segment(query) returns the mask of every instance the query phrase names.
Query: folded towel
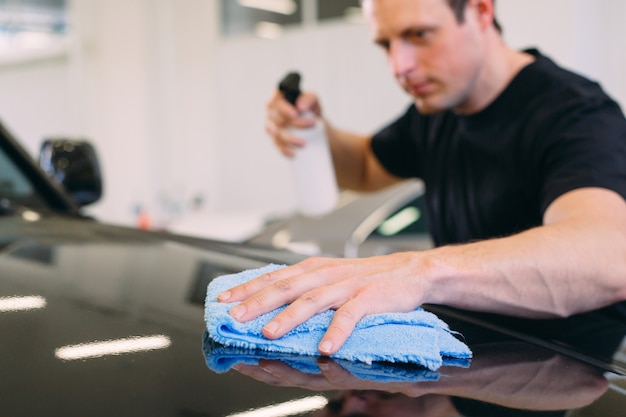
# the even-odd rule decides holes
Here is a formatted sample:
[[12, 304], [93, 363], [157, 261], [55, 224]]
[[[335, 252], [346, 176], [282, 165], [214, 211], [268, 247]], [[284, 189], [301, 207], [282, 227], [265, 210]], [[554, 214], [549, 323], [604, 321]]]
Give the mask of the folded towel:
[[[204, 332], [203, 339], [203, 352], [208, 368], [217, 373], [226, 373], [234, 366], [240, 364], [258, 366], [261, 360], [281, 361], [292, 368], [305, 374], [318, 375], [322, 374], [317, 362], [318, 357], [314, 356], [273, 352], [257, 349], [249, 349], [238, 347], [226, 346], [219, 344], [209, 337], [208, 332]], [[406, 382], [437, 381], [440, 376], [440, 372], [430, 370], [415, 364], [379, 362], [366, 363], [357, 361], [349, 361], [341, 359], [332, 360], [353, 376], [359, 379], [383, 383], [396, 382]], [[444, 366], [468, 366], [470, 360], [451, 360], [444, 358]]]
[[[330, 357], [352, 361], [361, 361], [369, 364], [375, 361], [410, 363], [418, 364], [435, 371], [444, 364], [443, 358], [470, 359], [472, 354], [468, 346], [454, 336], [447, 324], [431, 313], [419, 308], [411, 312], [400, 313], [375, 314], [364, 317], [357, 324], [353, 332], [340, 349]], [[205, 318], [208, 335], [215, 341], [222, 345], [277, 352], [316, 356], [320, 356], [317, 346], [332, 320], [334, 312], [330, 310], [318, 314], [301, 324], [279, 339], [271, 340], [263, 336], [262, 327], [286, 307], [284, 306], [262, 315], [248, 322], [240, 323], [230, 316], [229, 311], [236, 303], [217, 303], [217, 296], [224, 291], [271, 271], [285, 266], [271, 264], [261, 268], [218, 277], [208, 284], [205, 306]]]

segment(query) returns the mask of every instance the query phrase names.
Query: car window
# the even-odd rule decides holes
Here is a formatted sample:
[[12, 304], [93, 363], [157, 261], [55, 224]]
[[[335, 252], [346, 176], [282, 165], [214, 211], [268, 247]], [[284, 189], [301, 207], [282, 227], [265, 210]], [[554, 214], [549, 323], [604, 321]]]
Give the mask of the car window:
[[34, 188], [30, 181], [4, 151], [0, 148], [0, 207], [5, 211], [19, 207], [26, 207], [36, 209], [40, 209], [48, 207], [36, 193]]

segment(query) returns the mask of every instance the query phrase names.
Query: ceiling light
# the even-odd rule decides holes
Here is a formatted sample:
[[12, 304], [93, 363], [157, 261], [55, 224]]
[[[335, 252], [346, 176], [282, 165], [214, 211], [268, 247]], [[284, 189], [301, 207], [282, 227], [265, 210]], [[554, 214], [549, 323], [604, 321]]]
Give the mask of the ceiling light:
[[286, 15], [291, 15], [295, 13], [297, 9], [297, 6], [294, 0], [238, 0], [238, 3], [242, 6], [281, 14]]
[[314, 396], [286, 402], [239, 413], [229, 415], [226, 417], [283, 417], [301, 414], [317, 410], [323, 408], [329, 402], [324, 396]]
[[55, 356], [60, 359], [67, 360], [74, 360], [106, 356], [140, 352], [167, 348], [171, 345], [171, 341], [168, 336], [160, 335], [144, 337], [134, 337], [112, 340], [65, 346], [55, 350]]
[[46, 299], [40, 296], [24, 296], [20, 297], [0, 297], [0, 312], [11, 312], [32, 310], [37, 309], [44, 308], [46, 305]]
[[279, 38], [282, 34], [282, 26], [278, 24], [270, 22], [261, 21], [256, 24], [255, 30], [255, 34], [259, 37], [265, 39], [275, 39]]

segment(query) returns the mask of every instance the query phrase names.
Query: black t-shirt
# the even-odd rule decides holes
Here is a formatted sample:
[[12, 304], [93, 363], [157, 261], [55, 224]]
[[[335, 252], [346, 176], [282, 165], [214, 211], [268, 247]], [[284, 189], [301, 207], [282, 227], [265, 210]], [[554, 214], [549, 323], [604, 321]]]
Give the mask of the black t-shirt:
[[506, 236], [542, 224], [543, 213], [552, 201], [564, 193], [582, 187], [602, 187], [616, 191], [626, 199], [626, 121], [618, 105], [604, 93], [598, 84], [559, 67], [535, 50], [529, 50], [537, 59], [521, 71], [495, 101], [482, 111], [472, 115], [460, 115], [447, 111], [432, 115], [421, 115], [412, 104], [403, 116], [377, 133], [372, 140], [372, 149], [384, 167], [396, 176], [421, 178], [425, 185], [426, 216], [433, 239], [439, 245]]

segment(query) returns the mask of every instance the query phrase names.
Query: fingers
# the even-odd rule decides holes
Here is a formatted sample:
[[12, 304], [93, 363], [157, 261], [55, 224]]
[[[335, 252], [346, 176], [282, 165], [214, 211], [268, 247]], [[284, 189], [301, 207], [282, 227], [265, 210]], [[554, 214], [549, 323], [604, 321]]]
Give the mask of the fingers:
[[263, 370], [263, 371], [272, 376], [275, 380], [280, 381], [281, 386], [287, 386], [300, 387], [316, 391], [326, 391], [332, 389], [332, 387], [324, 377], [323, 375], [310, 374], [295, 369], [279, 360], [260, 360], [259, 365]]
[[[344, 296], [339, 292], [334, 290], [335, 286], [326, 286], [302, 292], [300, 296], [294, 298], [291, 304], [264, 326], [263, 330], [263, 334], [270, 339], [275, 339], [281, 337], [298, 325], [304, 322], [316, 314], [334, 308], [339, 305], [344, 301]], [[304, 274], [298, 277], [309, 282], [313, 281]], [[297, 287], [292, 289], [297, 291]], [[327, 354], [325, 351], [321, 353]]]
[[334, 313], [334, 317], [328, 329], [319, 344], [318, 349], [321, 354], [329, 356], [337, 352], [345, 342], [352, 332], [358, 322], [365, 314], [360, 308], [361, 304], [353, 299], [352, 301], [346, 303]]
[[296, 150], [306, 145], [306, 142], [292, 133], [292, 129], [304, 129], [312, 127], [316, 121], [314, 117], [310, 116], [303, 116], [303, 112], [312, 112], [319, 115], [320, 110], [316, 95], [310, 94], [302, 94], [298, 100], [296, 108], [284, 99], [283, 95], [277, 90], [266, 105], [267, 111], [265, 130], [272, 139], [282, 154], [288, 157], [294, 156]]
[[300, 114], [309, 112], [312, 113], [318, 117], [321, 117], [321, 109], [317, 95], [310, 93], [302, 93], [299, 97], [296, 103], [297, 110], [301, 113]]
[[368, 304], [363, 298], [356, 295], [352, 298], [348, 294], [355, 294], [349, 290], [347, 285], [343, 284], [320, 287], [306, 292], [294, 300], [291, 304], [264, 326], [263, 334], [272, 340], [283, 336], [296, 326], [304, 322], [316, 314], [334, 308], [339, 307], [334, 314], [332, 322], [318, 345], [319, 352], [323, 355], [329, 356], [337, 352], [349, 337], [356, 325], [368, 312]]
[[[369, 314], [397, 311], [410, 311], [422, 303], [422, 285], [419, 280], [412, 279], [415, 269], [404, 254], [376, 258], [358, 259], [310, 258], [297, 264], [271, 272], [221, 294], [217, 299], [222, 302], [240, 302], [229, 312], [236, 320], [244, 322], [282, 306], [287, 306], [262, 328], [264, 336], [270, 339], [277, 339], [315, 315], [327, 310], [336, 310], [332, 321], [317, 348], [324, 355], [331, 355], [337, 352], [351, 334], [359, 320]], [[403, 262], [407, 263], [408, 273], [398, 272]]]
[[317, 391], [329, 390], [332, 388], [324, 378], [323, 376], [304, 373], [291, 367], [279, 360], [260, 360], [258, 365], [254, 365], [238, 364], [233, 367], [237, 372], [257, 380], [274, 386], [297, 387], [301, 387]]
[[283, 268], [264, 274], [241, 285], [234, 287], [218, 296], [218, 302], [236, 302], [241, 301], [264, 289], [278, 281], [285, 279], [302, 272], [302, 267], [301, 269], [298, 264], [293, 266]]
[[[263, 275], [246, 283], [228, 290], [217, 297], [219, 302], [241, 302], [229, 312], [236, 320], [244, 322], [282, 306], [293, 302], [301, 295], [314, 288], [317, 284], [317, 280], [311, 278], [312, 272], [305, 272], [303, 264], [298, 264], [293, 266], [280, 269]], [[266, 325], [268, 337], [278, 337], [288, 331], [289, 326], [293, 327], [302, 322], [312, 315], [305, 313], [294, 314], [294, 309], [289, 306], [287, 313], [283, 312], [273, 322]], [[296, 307], [302, 303], [298, 302]]]
[[285, 387], [299, 387], [314, 391], [347, 390], [370, 390], [391, 393], [397, 392], [412, 397], [417, 397], [437, 391], [439, 381], [398, 382], [378, 381], [358, 378], [330, 358], [322, 357], [316, 360], [321, 374], [306, 373], [295, 369], [278, 359], [274, 360], [263, 359], [259, 361], [258, 365], [252, 365], [240, 363], [234, 365], [233, 369], [241, 374], [270, 385]]
[[321, 374], [306, 373], [293, 368], [280, 360], [260, 360], [258, 365], [254, 365], [238, 364], [233, 367], [237, 372], [257, 380], [274, 386], [299, 387], [315, 391], [326, 391], [336, 389], [353, 389], [364, 382], [356, 378], [334, 361], [328, 358], [319, 358], [318, 363]]
[[289, 130], [284, 128], [279, 127], [269, 120], [267, 120], [265, 130], [273, 141], [275, 145], [283, 155], [290, 158], [294, 156], [297, 149], [304, 147], [306, 143], [303, 139], [293, 136]]
[[307, 261], [268, 273], [219, 295], [218, 302], [241, 302], [231, 309], [230, 313], [236, 320], [244, 322], [282, 306], [288, 306], [263, 327], [263, 334], [270, 339], [277, 339], [318, 313], [334, 308], [338, 309], [325, 337], [319, 347], [322, 354], [328, 355], [337, 351], [347, 338], [360, 318], [365, 315], [365, 310], [361, 306], [365, 303], [348, 300], [356, 294], [352, 284], [358, 280], [341, 278], [338, 283], [333, 283], [338, 277], [344, 276], [340, 268], [326, 266], [323, 259], [309, 258]]

